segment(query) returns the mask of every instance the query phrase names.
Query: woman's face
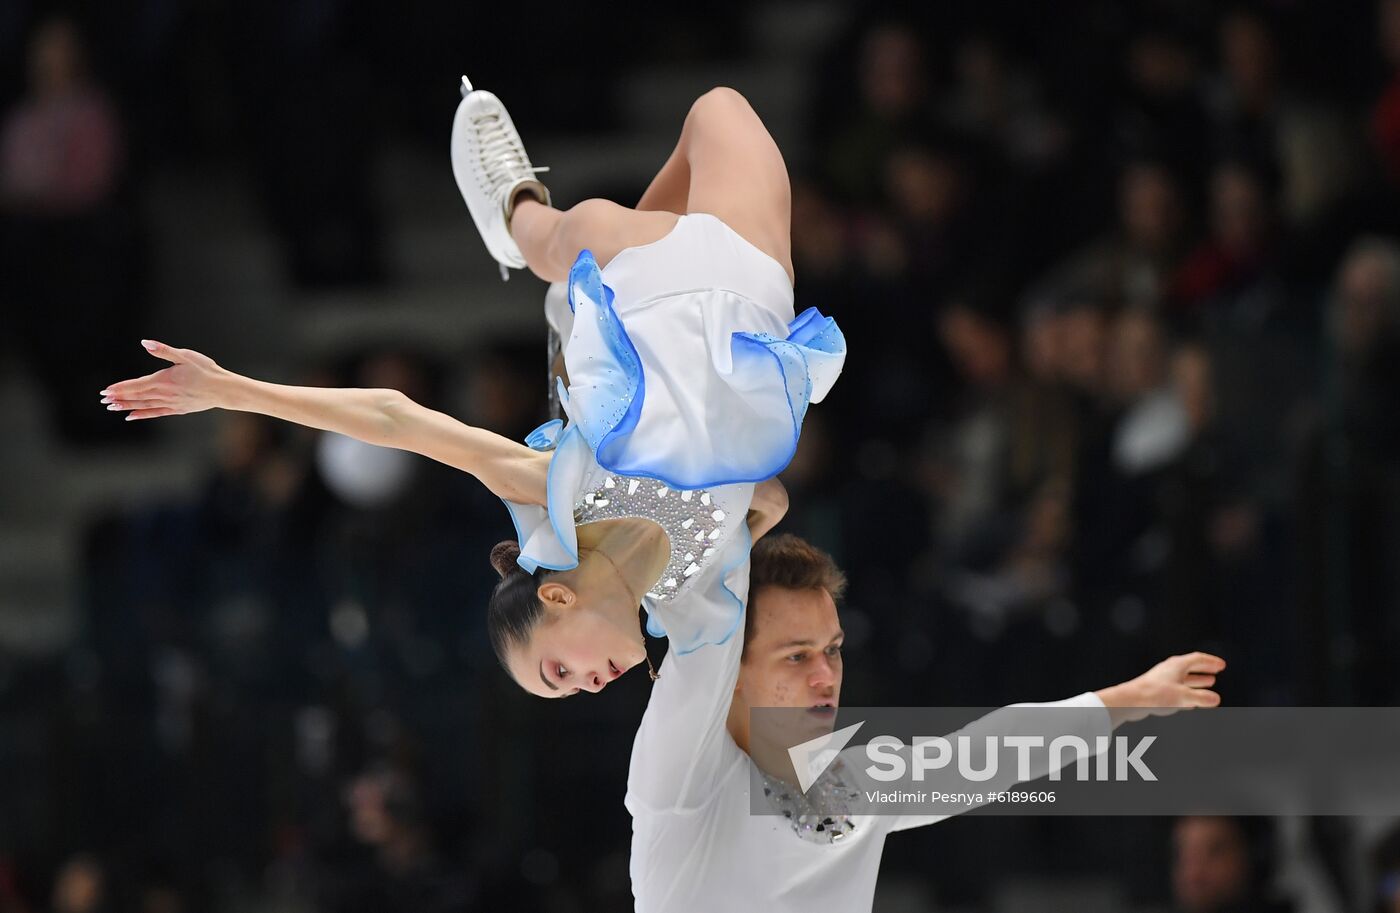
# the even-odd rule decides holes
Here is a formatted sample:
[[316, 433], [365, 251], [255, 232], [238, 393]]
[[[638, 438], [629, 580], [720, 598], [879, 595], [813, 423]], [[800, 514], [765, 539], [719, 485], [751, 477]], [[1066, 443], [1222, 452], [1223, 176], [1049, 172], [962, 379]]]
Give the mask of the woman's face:
[[582, 691], [597, 692], [630, 668], [646, 660], [646, 652], [634, 605], [626, 593], [581, 594], [558, 582], [545, 582], [538, 590], [545, 607], [545, 616], [533, 631], [529, 642], [512, 651], [507, 663], [513, 678], [527, 691], [545, 698], [567, 697]]

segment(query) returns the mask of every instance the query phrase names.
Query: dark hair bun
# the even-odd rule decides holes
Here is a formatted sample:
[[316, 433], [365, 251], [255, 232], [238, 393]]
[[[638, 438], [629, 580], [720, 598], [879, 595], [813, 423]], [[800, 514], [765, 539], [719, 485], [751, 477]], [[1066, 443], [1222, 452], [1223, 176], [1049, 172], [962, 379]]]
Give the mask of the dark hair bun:
[[491, 564], [501, 578], [505, 578], [514, 571], [523, 571], [517, 563], [520, 552], [519, 544], [514, 540], [505, 540], [497, 544], [492, 548], [489, 559]]

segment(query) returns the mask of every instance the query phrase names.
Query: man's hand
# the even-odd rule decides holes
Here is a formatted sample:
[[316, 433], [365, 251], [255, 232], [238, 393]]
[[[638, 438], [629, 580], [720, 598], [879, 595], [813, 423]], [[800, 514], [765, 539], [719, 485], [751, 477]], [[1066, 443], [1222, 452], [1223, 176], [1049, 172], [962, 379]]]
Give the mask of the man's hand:
[[755, 487], [748, 514], [747, 521], [752, 541], [756, 541], [773, 529], [786, 514], [789, 504], [788, 493], [780, 481], [775, 477], [759, 483]]
[[1183, 709], [1218, 706], [1221, 701], [1219, 694], [1212, 690], [1217, 676], [1227, 665], [1222, 658], [1203, 652], [1169, 657], [1133, 680], [1095, 692], [1108, 709], [1114, 726], [1144, 719], [1149, 716], [1166, 716]]

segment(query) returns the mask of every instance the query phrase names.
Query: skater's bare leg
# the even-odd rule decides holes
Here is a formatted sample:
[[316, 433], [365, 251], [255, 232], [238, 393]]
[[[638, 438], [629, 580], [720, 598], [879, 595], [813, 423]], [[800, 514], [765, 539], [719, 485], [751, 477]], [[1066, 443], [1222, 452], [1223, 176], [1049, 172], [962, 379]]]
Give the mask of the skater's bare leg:
[[683, 129], [679, 151], [683, 151], [690, 175], [686, 212], [714, 214], [755, 246], [782, 265], [792, 280], [791, 245], [791, 190], [786, 166], [778, 147], [749, 103], [734, 89], [717, 88], [700, 97], [691, 108]]
[[682, 141], [675, 149], [642, 196], [635, 208], [642, 211], [666, 211], [679, 214], [687, 212], [691, 173]]
[[567, 210], [558, 210], [523, 195], [517, 199], [511, 222], [511, 233], [532, 272], [546, 281], [564, 281], [581, 250], [590, 249], [600, 266], [604, 266], [623, 249], [653, 242], [665, 236], [675, 225], [679, 215], [665, 211], [642, 212], [602, 199], [586, 200]]

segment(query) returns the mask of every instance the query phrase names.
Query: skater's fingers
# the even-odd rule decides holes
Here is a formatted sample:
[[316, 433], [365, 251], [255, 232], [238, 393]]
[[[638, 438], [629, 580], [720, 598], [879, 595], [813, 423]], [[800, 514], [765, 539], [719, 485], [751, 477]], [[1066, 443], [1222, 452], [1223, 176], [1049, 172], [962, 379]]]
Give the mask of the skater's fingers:
[[1216, 675], [1205, 673], [1189, 673], [1185, 679], [1185, 684], [1190, 687], [1195, 688], [1206, 688], [1213, 687], [1216, 682]]
[[1198, 707], [1218, 707], [1221, 702], [1220, 695], [1215, 691], [1199, 688], [1188, 689], [1186, 697], [1186, 705]]
[[161, 408], [174, 408], [174, 403], [167, 399], [124, 399], [113, 402], [107, 406], [108, 411], [131, 411]]
[[1223, 658], [1207, 653], [1199, 651], [1174, 657], [1171, 660], [1184, 671], [1214, 674], [1220, 672], [1227, 666]]
[[129, 413], [126, 417], [126, 421], [140, 420], [182, 414], [181, 410], [171, 407], [161, 407], [159, 408], [143, 409]]
[[1192, 671], [1201, 672], [1218, 672], [1226, 668], [1226, 661], [1221, 657], [1203, 652], [1196, 652], [1189, 655]]
[[172, 347], [154, 340], [141, 340], [142, 346], [155, 357], [160, 358], [175, 364], [179, 364], [189, 360], [187, 351]]
[[114, 399], [145, 391], [150, 385], [158, 383], [164, 379], [167, 369], [162, 369], [148, 375], [115, 383], [107, 386], [99, 393], [104, 397], [110, 397]]

